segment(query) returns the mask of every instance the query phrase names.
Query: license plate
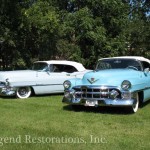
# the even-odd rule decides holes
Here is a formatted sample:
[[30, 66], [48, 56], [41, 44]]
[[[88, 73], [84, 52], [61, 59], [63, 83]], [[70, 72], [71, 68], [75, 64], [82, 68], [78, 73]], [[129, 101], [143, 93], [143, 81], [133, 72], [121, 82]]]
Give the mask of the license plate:
[[98, 105], [98, 101], [96, 100], [86, 100], [85, 106], [97, 106]]

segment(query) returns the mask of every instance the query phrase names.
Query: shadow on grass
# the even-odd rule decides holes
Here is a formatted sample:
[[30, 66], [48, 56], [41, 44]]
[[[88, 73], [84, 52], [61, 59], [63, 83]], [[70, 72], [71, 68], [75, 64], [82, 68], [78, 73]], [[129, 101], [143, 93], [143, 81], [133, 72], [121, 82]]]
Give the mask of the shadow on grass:
[[[128, 114], [132, 115], [134, 113], [131, 113], [127, 107], [110, 107], [106, 106], [94, 107], [88, 107], [76, 105], [67, 105], [62, 108], [67, 111], [83, 112], [91, 112], [95, 113], [108, 114], [113, 114], [130, 115]], [[144, 109], [145, 106], [149, 104], [150, 104], [150, 100], [142, 104], [139, 109]]]
[[[63, 96], [63, 94], [61, 93], [57, 94], [59, 93], [54, 93], [50, 94], [45, 94], [35, 95], [35, 94], [30, 96], [29, 98], [25, 98], [24, 101], [26, 99], [35, 98], [38, 97], [36, 98], [40, 97], [39, 98], [43, 97], [47, 97], [47, 96], [51, 97], [56, 96]], [[1, 99], [13, 100], [20, 99], [15, 96], [0, 96]]]
[[45, 97], [50, 96], [48, 97], [57, 96], [62, 96], [62, 98], [64, 94], [62, 93], [54, 93], [50, 94], [46, 94], [34, 95], [30, 97]]
[[0, 96], [1, 100], [13, 100], [18, 99], [14, 96], [1, 96], [1, 98]]
[[94, 113], [109, 114], [114, 114], [123, 115], [127, 115], [131, 114], [127, 111], [127, 109], [123, 107], [110, 107], [104, 106], [96, 107], [92, 107], [78, 106], [74, 106], [76, 107], [69, 105], [67, 105], [62, 108], [67, 111], [82, 112], [90, 112]]
[[145, 103], [141, 104], [140, 108], [142, 108], [149, 104], [150, 104], [150, 100], [146, 101]]

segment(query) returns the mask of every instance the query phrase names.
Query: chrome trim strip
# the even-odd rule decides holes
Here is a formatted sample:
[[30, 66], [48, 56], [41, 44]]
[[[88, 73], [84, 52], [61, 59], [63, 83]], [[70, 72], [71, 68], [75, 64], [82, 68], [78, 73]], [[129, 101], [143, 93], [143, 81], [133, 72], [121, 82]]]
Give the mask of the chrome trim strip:
[[73, 89], [76, 88], [86, 87], [91, 88], [101, 88], [105, 89], [110, 88], [115, 88], [119, 90], [118, 86], [110, 86], [106, 85], [108, 86], [104, 85], [99, 85], [101, 86], [95, 85], [80, 85], [78, 86], [74, 86]]
[[37, 84], [35, 85], [28, 85], [31, 86], [49, 86], [60, 85], [64, 85], [62, 84]]

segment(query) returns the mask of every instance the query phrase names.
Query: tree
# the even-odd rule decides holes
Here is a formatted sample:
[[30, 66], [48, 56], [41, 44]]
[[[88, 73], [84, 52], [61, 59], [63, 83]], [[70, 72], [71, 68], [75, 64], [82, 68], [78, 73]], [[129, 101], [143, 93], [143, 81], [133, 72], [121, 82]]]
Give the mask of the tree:
[[[125, 54], [124, 53], [123, 49], [125, 48], [125, 36], [124, 29], [126, 25], [127, 19], [127, 4], [122, 3], [120, 0], [113, 1], [101, 0], [103, 1], [95, 0], [89, 0], [85, 1], [77, 0], [71, 0], [73, 1], [68, 1], [68, 5], [70, 5], [64, 10], [60, 10], [64, 12], [62, 18], [63, 18], [62, 25], [61, 24], [62, 31], [61, 38], [68, 42], [69, 44], [78, 46], [78, 50], [77, 52], [78, 54], [80, 50], [80, 61], [85, 65], [89, 67], [94, 63], [94, 65], [98, 58], [103, 57], [113, 56]], [[74, 60], [79, 60], [78, 58]]]
[[150, 48], [150, 44], [149, 40], [150, 36], [150, 1], [146, 0], [137, 0], [139, 1], [134, 0], [130, 1], [127, 2], [130, 4], [129, 21], [129, 25], [126, 31], [127, 34], [126, 34], [128, 46], [127, 53], [129, 55], [133, 55], [144, 56], [148, 58], [150, 58], [150, 51], [149, 53]]
[[11, 1], [11, 2], [8, 0], [1, 0], [0, 13], [0, 33], [1, 49], [0, 47], [1, 51], [2, 68], [5, 69], [9, 67], [12, 63], [14, 56], [16, 59], [15, 54], [15, 49], [17, 45], [17, 33], [20, 21], [20, 8], [18, 4], [17, 0]]
[[55, 56], [54, 55], [56, 48], [56, 44], [59, 22], [59, 16], [54, 7], [49, 4], [48, 2], [44, 1], [36, 1], [36, 2], [32, 4], [29, 8], [23, 10], [23, 20], [25, 27], [22, 27], [26, 29], [22, 34], [27, 36], [22, 39], [24, 39], [26, 43], [25, 46], [28, 46], [29, 51], [30, 55], [30, 58], [35, 59], [41, 60], [46, 59], [50, 59]]
[[150, 46], [149, 42], [150, 34], [150, 0], [71, 0], [18, 0], [11, 1], [9, 0], [1, 0], [0, 13], [0, 46], [1, 54], [0, 59], [2, 62], [3, 69], [13, 68], [14, 69], [21, 69], [30, 67], [33, 61], [37, 60], [58, 59], [64, 59], [82, 62], [87, 68], [93, 68], [99, 58], [104, 57], [127, 55], [141, 55], [150, 58], [150, 51], [149, 53]]
[[1, 45], [1, 50], [3, 50], [2, 56], [3, 69], [8, 68], [8, 66], [15, 69], [27, 68], [27, 67], [31, 66], [31, 62], [35, 60], [51, 59], [53, 57], [56, 50], [56, 45], [57, 35], [59, 23], [59, 16], [55, 9], [51, 4], [51, 2], [36, 0], [15, 1], [5, 0], [7, 1], [2, 1], [0, 19], [1, 22], [0, 31], [2, 31], [0, 37]]

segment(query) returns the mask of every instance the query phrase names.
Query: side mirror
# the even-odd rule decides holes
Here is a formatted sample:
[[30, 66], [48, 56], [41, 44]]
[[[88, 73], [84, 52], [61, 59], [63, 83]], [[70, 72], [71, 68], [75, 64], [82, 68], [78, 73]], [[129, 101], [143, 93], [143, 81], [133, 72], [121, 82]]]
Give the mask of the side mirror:
[[149, 68], [145, 68], [144, 71], [145, 74], [147, 75], [149, 73], [150, 69]]

